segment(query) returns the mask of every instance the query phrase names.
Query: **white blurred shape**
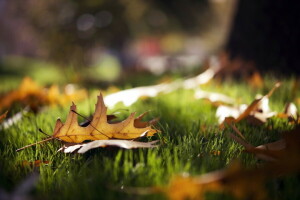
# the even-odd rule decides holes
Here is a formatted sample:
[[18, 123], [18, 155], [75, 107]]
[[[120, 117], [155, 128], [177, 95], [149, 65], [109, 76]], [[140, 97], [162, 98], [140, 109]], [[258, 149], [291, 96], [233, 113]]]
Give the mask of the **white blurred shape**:
[[294, 117], [292, 118], [297, 119], [298, 115], [298, 111], [296, 105], [293, 103], [290, 103], [286, 104], [284, 113], [288, 115], [289, 116]]
[[84, 14], [80, 16], [77, 20], [77, 29], [81, 31], [87, 31], [94, 27], [95, 21], [95, 17], [93, 15], [89, 14]]
[[248, 106], [245, 104], [243, 104], [238, 107], [231, 107], [222, 105], [218, 107], [216, 112], [216, 116], [218, 119], [219, 124], [220, 124], [224, 121], [226, 117], [229, 117], [238, 118], [240, 114], [244, 112]]
[[207, 99], [212, 102], [223, 102], [229, 104], [233, 104], [234, 102], [235, 101], [231, 98], [223, 94], [218, 93], [208, 92], [201, 90], [197, 90], [195, 93], [195, 98], [198, 99]]

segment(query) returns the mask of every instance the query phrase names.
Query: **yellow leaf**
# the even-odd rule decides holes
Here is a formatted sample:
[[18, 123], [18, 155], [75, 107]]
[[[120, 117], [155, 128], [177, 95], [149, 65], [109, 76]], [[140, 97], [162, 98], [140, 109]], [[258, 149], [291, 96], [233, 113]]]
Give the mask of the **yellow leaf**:
[[62, 123], [60, 119], [58, 119], [55, 127], [53, 137], [67, 142], [80, 143], [86, 140], [103, 140], [111, 138], [124, 139], [134, 139], [146, 135], [151, 136], [158, 132], [156, 130], [151, 128], [151, 125], [156, 122], [154, 121], [146, 123], [140, 121], [145, 114], [145, 113], [135, 119], [134, 117], [135, 113], [133, 113], [125, 120], [121, 122], [112, 124], [108, 123], [107, 118], [107, 108], [104, 104], [102, 94], [99, 95], [94, 115], [92, 120], [88, 126], [82, 127], [78, 125], [76, 110], [76, 106], [74, 102], [70, 109], [70, 111], [65, 124]]
[[61, 93], [57, 85], [53, 85], [49, 88], [44, 88], [38, 85], [38, 84], [28, 77], [25, 77], [20, 84], [19, 88], [4, 95], [0, 100], [0, 111], [4, 109], [9, 109], [14, 103], [19, 103], [23, 105], [28, 106], [34, 111], [38, 110], [40, 106], [48, 105], [63, 104], [68, 103], [73, 100], [83, 99], [87, 96], [85, 90], [76, 91], [72, 88], [70, 91], [71, 85], [67, 85], [65, 93]]

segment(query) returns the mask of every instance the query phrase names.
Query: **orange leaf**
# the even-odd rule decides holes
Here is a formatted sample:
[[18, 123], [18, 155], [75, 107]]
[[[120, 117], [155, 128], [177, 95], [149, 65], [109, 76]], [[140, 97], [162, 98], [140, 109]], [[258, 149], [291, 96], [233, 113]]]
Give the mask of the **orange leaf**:
[[[151, 126], [156, 123], [157, 119], [152, 120], [148, 122], [142, 122], [141, 120], [146, 113], [144, 113], [138, 117], [134, 118], [135, 113], [131, 113], [131, 115], [125, 120], [118, 123], [109, 123], [108, 119], [112, 117], [107, 115], [107, 108], [104, 104], [103, 98], [101, 92], [96, 105], [94, 116], [92, 120], [88, 124], [84, 126], [79, 126], [77, 118], [76, 106], [73, 102], [68, 115], [64, 125], [59, 118], [57, 121], [54, 130], [53, 136], [46, 139], [38, 142], [34, 144], [31, 144], [16, 150], [19, 151], [31, 146], [45, 142], [54, 139], [58, 139], [70, 143], [81, 143], [87, 140], [105, 140], [113, 138], [120, 139], [135, 139], [144, 136], [152, 136], [159, 131], [151, 128]], [[133, 149], [135, 145], [142, 146], [141, 144], [126, 144], [124, 145], [131, 145]], [[106, 145], [103, 143], [96, 145], [101, 146]], [[95, 148], [93, 143], [91, 148]], [[87, 144], [80, 144], [81, 146]], [[118, 145], [122, 147], [122, 144]]]
[[[98, 96], [98, 100], [93, 118], [89, 125], [85, 127], [78, 126], [77, 115], [72, 111], [76, 111], [76, 106], [74, 102], [70, 109], [70, 111], [65, 124], [64, 124], [58, 119], [55, 127], [53, 137], [67, 142], [80, 143], [86, 140], [102, 140], [111, 138], [126, 139], [132, 139], [140, 137], [146, 135], [151, 136], [158, 132], [156, 130], [151, 128], [151, 123], [146, 123], [142, 124], [140, 121], [143, 115], [136, 119], [134, 117], [135, 113], [133, 113], [125, 120], [119, 123], [111, 124], [107, 122], [107, 114], [106, 116], [107, 108], [104, 104], [102, 95]], [[136, 127], [135, 124], [138, 124], [139, 127]]]
[[47, 105], [62, 104], [68, 103], [73, 100], [81, 99], [86, 97], [86, 91], [84, 90], [75, 91], [71, 85], [66, 86], [66, 90], [64, 94], [60, 92], [58, 86], [53, 85], [49, 88], [44, 88], [38, 85], [38, 84], [28, 77], [25, 77], [22, 81], [18, 89], [15, 90], [8, 93], [1, 98], [0, 99], [0, 110], [10, 108], [13, 104], [18, 103], [28, 106], [33, 110], [37, 110], [41, 106]]
[[178, 176], [174, 178], [171, 181], [168, 187], [164, 191], [169, 198], [173, 200], [194, 199], [204, 199], [206, 192], [222, 192], [231, 194], [236, 197], [242, 199], [246, 199], [251, 196], [254, 199], [264, 199], [266, 195], [264, 187], [264, 181], [268, 173], [265, 173], [265, 169], [252, 169], [248, 170], [243, 168], [239, 163], [233, 163], [226, 169], [217, 171], [194, 177], [190, 177]]

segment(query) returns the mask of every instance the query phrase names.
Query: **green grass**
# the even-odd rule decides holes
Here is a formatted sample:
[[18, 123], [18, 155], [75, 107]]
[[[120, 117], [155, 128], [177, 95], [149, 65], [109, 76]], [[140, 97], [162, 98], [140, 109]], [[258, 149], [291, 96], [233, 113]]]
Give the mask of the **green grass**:
[[[254, 166], [258, 163], [254, 156], [242, 152], [243, 148], [226, 136], [230, 130], [220, 131], [215, 114], [216, 108], [203, 100], [197, 100], [193, 98], [193, 90], [180, 90], [167, 94], [162, 94], [154, 98], [140, 100], [131, 106], [128, 111], [122, 111], [118, 116], [123, 119], [131, 112], [141, 113], [148, 110], [152, 111], [147, 118], [161, 117], [157, 127], [162, 132], [149, 140], [160, 139], [162, 144], [158, 148], [150, 149], [141, 149], [127, 150], [115, 148], [99, 148], [82, 155], [57, 152], [61, 144], [55, 141], [32, 147], [17, 153], [16, 149], [43, 139], [46, 136], [38, 132], [39, 127], [47, 133], [52, 134], [56, 119], [60, 117], [64, 122], [68, 112], [69, 106], [59, 107], [49, 107], [38, 113], [27, 113], [21, 121], [8, 128], [0, 130], [0, 187], [10, 193], [29, 175], [34, 171], [39, 171], [39, 180], [31, 194], [35, 199], [166, 199], [164, 195], [160, 194], [140, 195], [123, 192], [120, 188], [135, 187], [165, 186], [174, 175], [178, 174], [187, 173], [193, 176], [224, 168], [234, 160], [239, 159], [246, 166]], [[220, 84], [216, 82], [203, 86], [202, 90], [220, 92], [236, 99], [241, 103], [250, 103], [257, 93], [265, 93], [275, 84], [275, 79], [268, 77], [266, 81], [266, 86], [260, 89], [253, 89], [243, 82], [229, 82]], [[238, 127], [250, 143], [258, 145], [273, 141], [280, 137], [280, 132], [289, 128], [286, 120], [272, 118], [264, 126], [251, 126], [245, 123], [239, 123]], [[299, 175], [293, 175], [268, 182], [268, 189], [272, 199], [299, 199], [300, 193], [297, 189], [300, 185]], [[283, 81], [283, 86], [276, 91], [270, 100], [270, 107], [277, 111], [282, 111], [287, 100], [291, 100], [291, 87], [293, 79]], [[86, 116], [92, 114], [96, 96], [92, 96], [89, 100], [77, 103], [78, 111]], [[34, 161], [36, 160], [50, 161], [49, 165], [42, 165], [37, 168], [22, 165], [22, 161]], [[208, 199], [234, 199], [227, 195], [217, 194], [207, 194]], [[211, 151], [220, 151], [220, 156], [212, 155]], [[125, 106], [119, 105], [109, 113]]]

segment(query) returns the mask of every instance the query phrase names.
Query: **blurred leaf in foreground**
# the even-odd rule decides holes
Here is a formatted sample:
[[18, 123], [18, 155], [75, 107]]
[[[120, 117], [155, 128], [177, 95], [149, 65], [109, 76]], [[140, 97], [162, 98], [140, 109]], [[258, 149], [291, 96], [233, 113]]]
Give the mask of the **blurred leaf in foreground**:
[[300, 170], [300, 162], [299, 158], [300, 150], [300, 125], [292, 130], [283, 133], [283, 138], [275, 142], [262, 145], [255, 147], [239, 137], [233, 134], [232, 138], [244, 146], [247, 152], [252, 153], [265, 160], [272, 162], [267, 162], [257, 167], [247, 168], [243, 167], [239, 162], [233, 162], [228, 168], [194, 177], [184, 176], [178, 176], [173, 178], [167, 187], [159, 187], [158, 190], [166, 194], [171, 200], [196, 199], [205, 199], [205, 194], [208, 192], [218, 192], [230, 194], [239, 199], [249, 199], [262, 200], [267, 199], [266, 181], [281, 176], [299, 172]]
[[169, 198], [173, 200], [196, 199], [205, 199], [205, 194], [208, 192], [219, 192], [231, 194], [239, 199], [252, 199], [261, 200], [266, 199], [266, 193], [264, 185], [264, 181], [266, 177], [264, 170], [258, 169], [244, 169], [239, 162], [232, 163], [227, 169], [220, 170], [194, 177], [190, 177], [178, 176], [172, 179], [167, 188], [163, 189], [163, 190]]

